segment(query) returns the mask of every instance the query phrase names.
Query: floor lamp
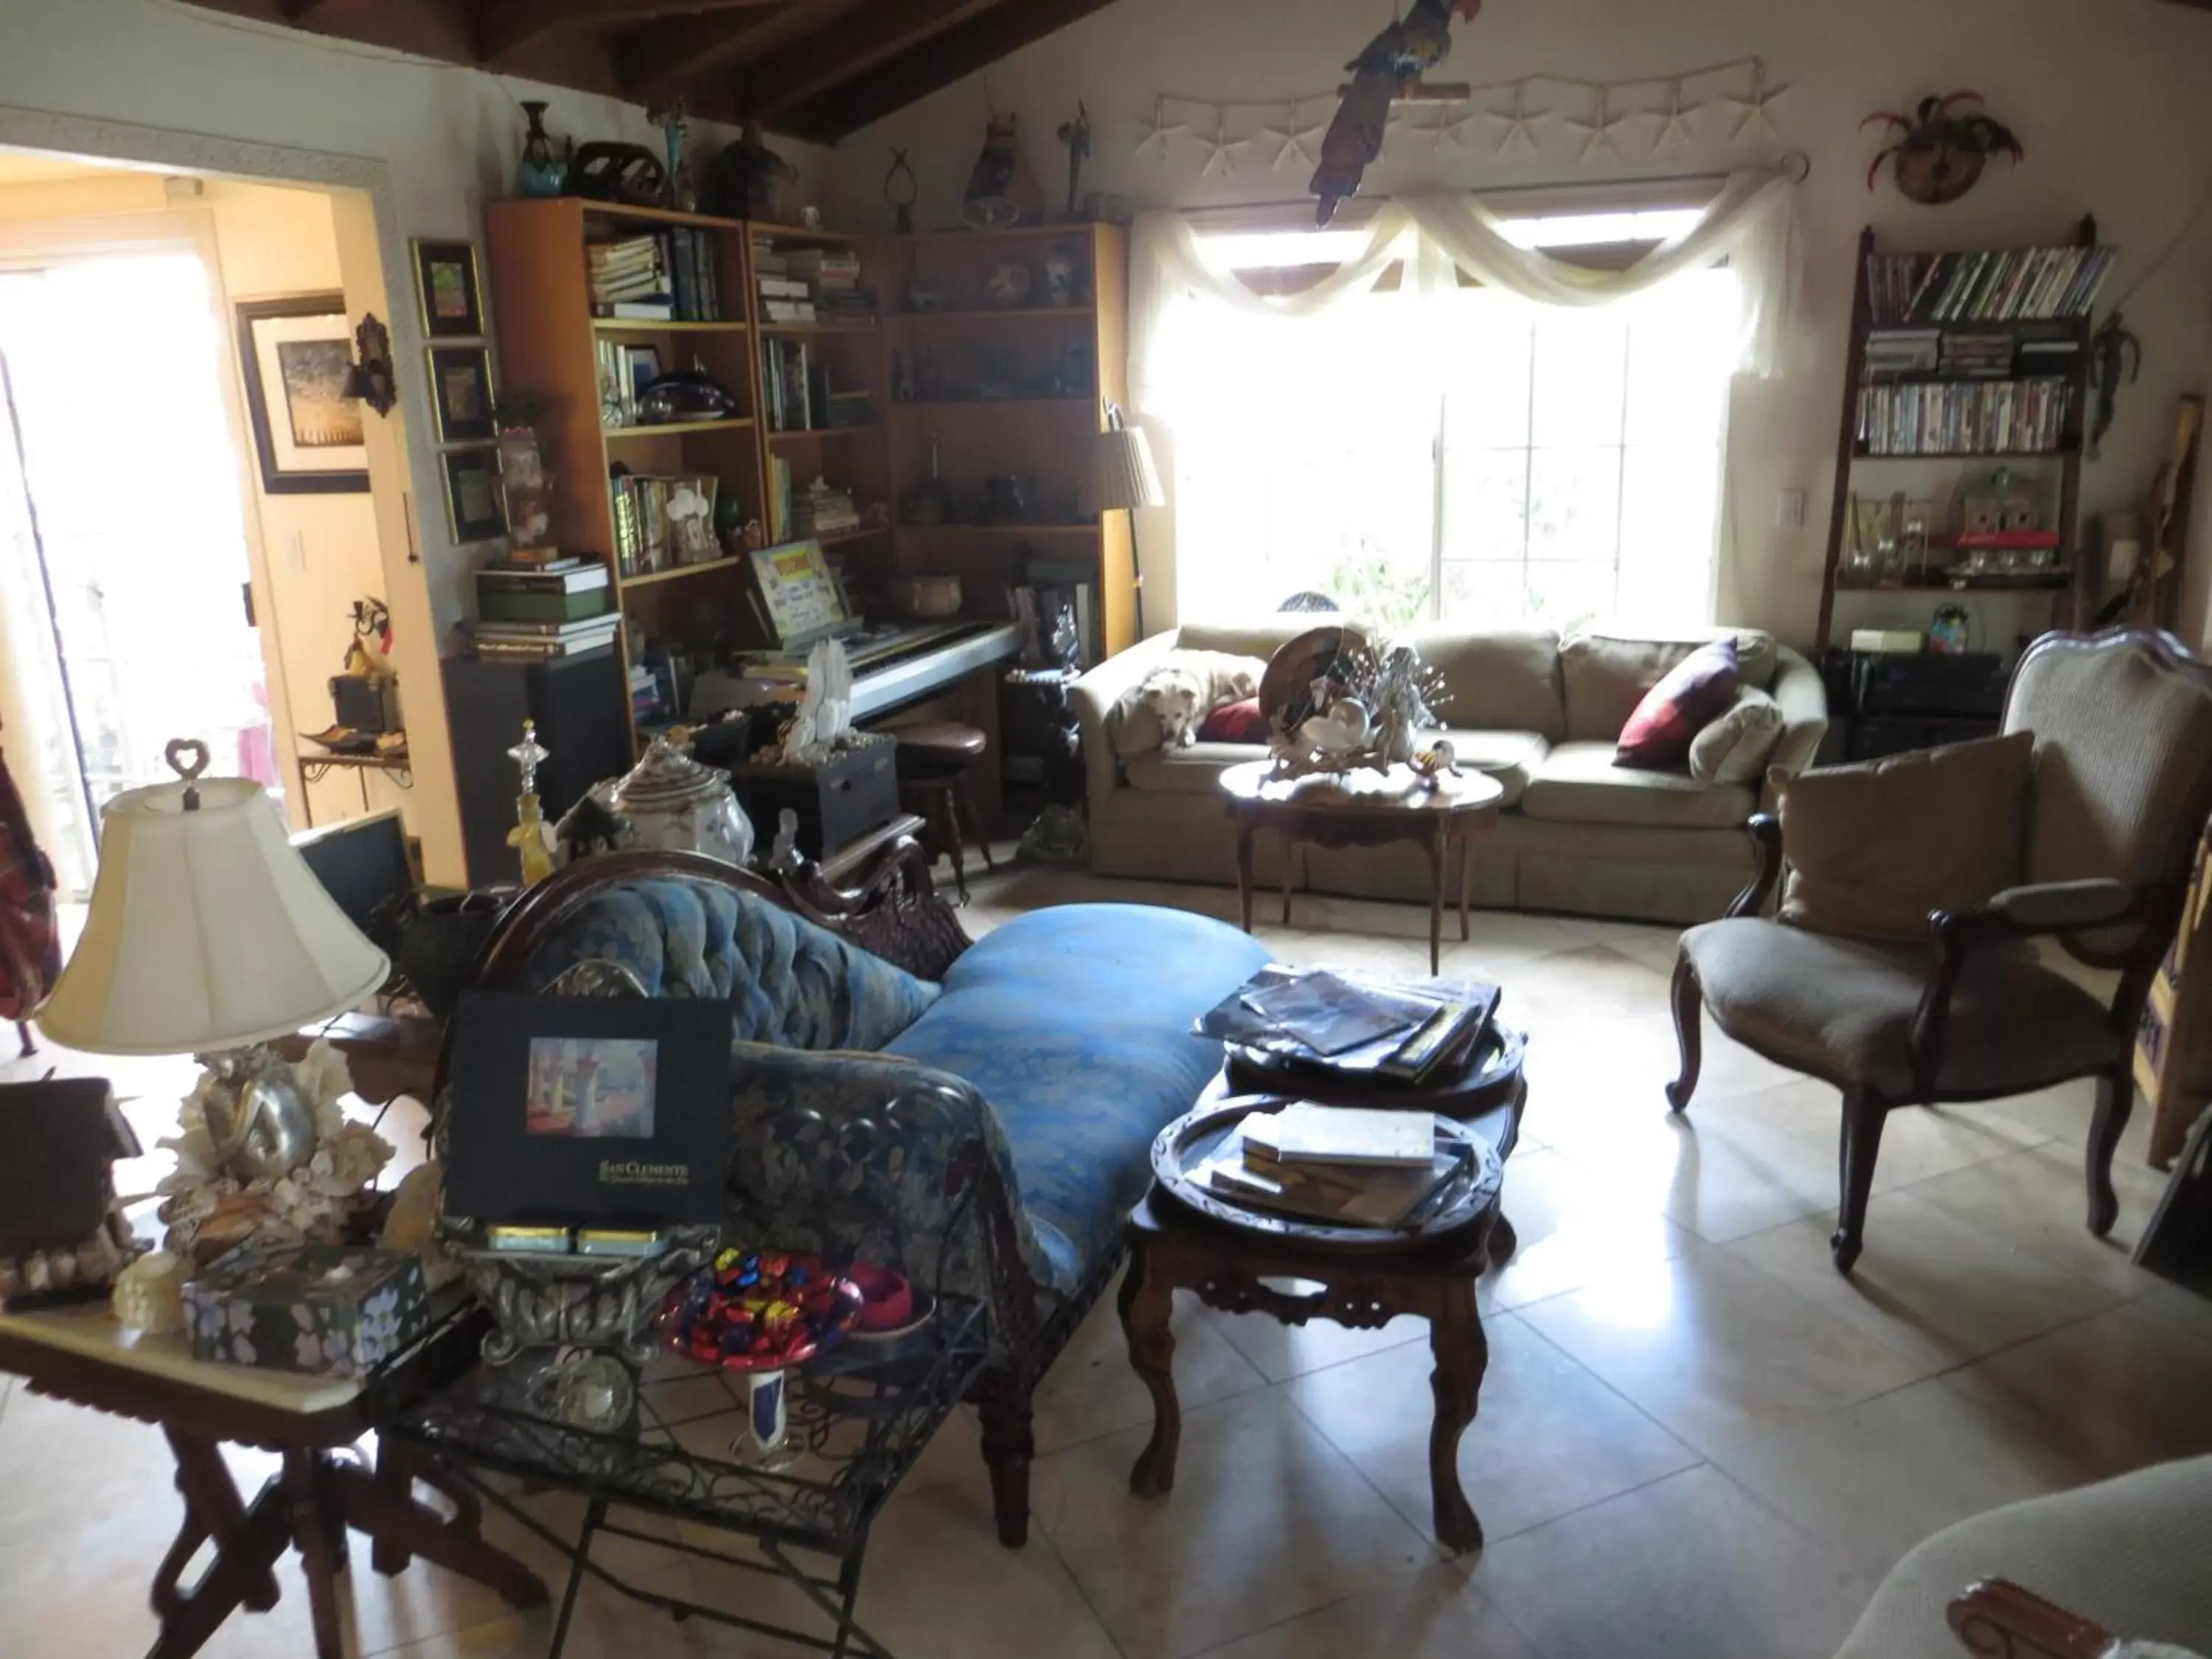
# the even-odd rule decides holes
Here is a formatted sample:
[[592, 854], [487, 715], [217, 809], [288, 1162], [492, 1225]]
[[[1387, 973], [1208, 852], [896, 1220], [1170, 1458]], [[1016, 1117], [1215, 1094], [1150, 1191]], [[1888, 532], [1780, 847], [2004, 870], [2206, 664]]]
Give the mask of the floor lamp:
[[1129, 511], [1135, 631], [1138, 641], [1145, 637], [1142, 568], [1138, 557], [1134, 511], [1139, 508], [1164, 506], [1165, 498], [1146, 433], [1127, 424], [1120, 405], [1110, 403], [1106, 407], [1106, 428], [1098, 435], [1096, 467], [1098, 505], [1102, 512]]

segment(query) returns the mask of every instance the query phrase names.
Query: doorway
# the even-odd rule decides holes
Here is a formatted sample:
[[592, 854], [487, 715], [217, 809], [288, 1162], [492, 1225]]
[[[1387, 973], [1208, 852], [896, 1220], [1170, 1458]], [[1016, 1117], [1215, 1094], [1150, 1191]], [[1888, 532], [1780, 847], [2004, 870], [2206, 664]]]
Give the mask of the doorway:
[[60, 842], [52, 850], [66, 887], [83, 891], [95, 860], [98, 811], [118, 793], [173, 776], [162, 756], [170, 738], [194, 735], [209, 744], [215, 774], [253, 777], [283, 796], [262, 644], [249, 613], [251, 567], [224, 396], [223, 361], [209, 272], [198, 249], [185, 246], [105, 252], [0, 270], [0, 556], [12, 565], [8, 635], [44, 664], [49, 726], [41, 774]]

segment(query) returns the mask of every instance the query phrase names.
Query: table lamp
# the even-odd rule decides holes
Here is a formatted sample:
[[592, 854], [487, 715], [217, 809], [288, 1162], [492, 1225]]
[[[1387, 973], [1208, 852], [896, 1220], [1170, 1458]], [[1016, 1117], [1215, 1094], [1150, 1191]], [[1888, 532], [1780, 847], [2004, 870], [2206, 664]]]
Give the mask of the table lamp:
[[1164, 506], [1165, 497], [1146, 433], [1126, 423], [1121, 408], [1109, 402], [1106, 410], [1107, 426], [1098, 435], [1096, 453], [1096, 485], [1100, 511], [1129, 511], [1135, 631], [1139, 641], [1145, 635], [1142, 593], [1143, 578], [1138, 555], [1134, 509]]
[[207, 1091], [206, 1126], [223, 1168], [241, 1179], [281, 1176], [307, 1163], [316, 1151], [316, 1113], [271, 1040], [361, 1005], [387, 977], [388, 959], [349, 921], [292, 846], [261, 785], [242, 778], [199, 780], [209, 762], [204, 744], [180, 739], [165, 751], [180, 781], [126, 791], [102, 809], [103, 845], [88, 915], [76, 950], [36, 1018], [48, 1036], [75, 1049], [109, 1054], [195, 1054], [222, 1085]]

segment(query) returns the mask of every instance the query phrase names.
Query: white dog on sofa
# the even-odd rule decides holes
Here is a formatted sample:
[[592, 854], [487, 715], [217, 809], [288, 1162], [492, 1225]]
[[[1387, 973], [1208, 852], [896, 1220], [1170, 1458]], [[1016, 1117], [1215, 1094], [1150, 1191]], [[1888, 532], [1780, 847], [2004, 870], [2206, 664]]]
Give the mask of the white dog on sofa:
[[[1195, 741], [1198, 728], [1214, 708], [1255, 696], [1265, 664], [1259, 659], [1217, 651], [1174, 651], [1128, 695], [1123, 728], [1144, 747], [1188, 746]], [[1159, 736], [1155, 744], [1142, 744], [1151, 722], [1134, 717], [1140, 710], [1158, 723]]]

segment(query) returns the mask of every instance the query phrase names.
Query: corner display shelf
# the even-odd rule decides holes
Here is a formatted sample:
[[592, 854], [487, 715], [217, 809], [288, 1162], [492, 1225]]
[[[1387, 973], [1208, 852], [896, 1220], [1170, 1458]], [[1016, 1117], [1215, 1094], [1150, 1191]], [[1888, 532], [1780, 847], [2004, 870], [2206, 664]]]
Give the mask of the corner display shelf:
[[[1097, 514], [1093, 485], [1095, 447], [1109, 403], [1127, 406], [1127, 235], [1119, 226], [1075, 222], [1002, 230], [928, 233], [878, 241], [884, 383], [913, 394], [887, 405], [893, 498], [902, 501], [928, 478], [933, 445], [941, 476], [961, 514], [973, 513], [990, 477], [1020, 477], [1032, 491], [1030, 522], [902, 524], [895, 535], [895, 566], [904, 574], [957, 573], [970, 611], [1006, 615], [999, 594], [1030, 579], [1030, 556], [1048, 562], [1051, 580], [1082, 580], [1096, 596], [1097, 647], [1109, 656], [1136, 643], [1134, 571], [1128, 514]], [[1003, 267], [1028, 273], [1029, 294], [1020, 305], [993, 304], [993, 282]], [[1064, 259], [1073, 274], [1066, 304], [1051, 304], [1046, 264]], [[919, 293], [934, 295], [935, 308], [915, 308]], [[1009, 395], [984, 395], [988, 382]]]
[[[2025, 318], [1877, 318], [1871, 273], [1879, 252], [1871, 227], [1860, 236], [1850, 339], [1819, 620], [1819, 648], [1825, 653], [1833, 642], [1838, 593], [2013, 595], [2045, 596], [2057, 627], [2093, 613], [2098, 598], [2093, 562], [2081, 554], [2079, 521], [2082, 426], [2087, 401], [2094, 282], [2077, 314]], [[1912, 465], [1974, 463], [2055, 465], [2058, 477], [2057, 529], [2063, 568], [2049, 572], [1947, 575], [1940, 571], [1915, 571], [1901, 580], [1854, 581], [1844, 566], [1855, 482], [1862, 471], [1879, 477]], [[2013, 380], [2045, 379], [2063, 382], [2064, 406], [2053, 446], [2045, 448], [1876, 451], [1862, 441], [1861, 396], [1870, 388], [1966, 390], [2009, 384], [2006, 377], [1936, 373], [1875, 374], [1869, 370], [1869, 337], [1902, 330], [2014, 340]], [[2017, 343], [2036, 341], [2064, 366], [2022, 374]], [[2077, 229], [2075, 246], [2096, 248], [2095, 221], [2085, 216]], [[1923, 295], [1916, 289], [1904, 307], [1910, 313]]]

